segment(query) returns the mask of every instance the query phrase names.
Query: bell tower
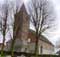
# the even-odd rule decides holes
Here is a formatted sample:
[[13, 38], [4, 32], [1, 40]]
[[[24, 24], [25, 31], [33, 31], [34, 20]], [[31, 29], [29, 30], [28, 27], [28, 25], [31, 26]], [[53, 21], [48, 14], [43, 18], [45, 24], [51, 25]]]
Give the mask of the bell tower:
[[[20, 45], [24, 46], [27, 45], [27, 41], [26, 41], [28, 36], [29, 24], [29, 17], [28, 13], [24, 4], [21, 6], [21, 7], [19, 12], [17, 14], [16, 12], [15, 19], [15, 27], [17, 27], [18, 28], [16, 32], [17, 32], [16, 35], [17, 33], [16, 37], [16, 41], [15, 45]], [[13, 34], [14, 34], [14, 33], [13, 32]], [[24, 50], [24, 49], [23, 48], [23, 50]]]

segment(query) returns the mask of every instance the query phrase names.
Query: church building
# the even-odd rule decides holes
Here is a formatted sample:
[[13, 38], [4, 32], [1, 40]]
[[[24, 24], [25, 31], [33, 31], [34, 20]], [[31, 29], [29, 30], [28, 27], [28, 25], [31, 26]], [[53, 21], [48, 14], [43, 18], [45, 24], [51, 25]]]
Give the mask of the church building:
[[[15, 26], [15, 27], [13, 31], [13, 35], [16, 34], [16, 39], [14, 49], [14, 51], [23, 52], [27, 52], [34, 53], [35, 47], [35, 39], [36, 41], [35, 36], [35, 31], [31, 30], [29, 26], [30, 26], [30, 21], [29, 23], [30, 20], [28, 12], [26, 6], [23, 4], [20, 9], [20, 11], [15, 14], [15, 24], [14, 22]], [[38, 48], [39, 50], [39, 54], [53, 54], [54, 52], [54, 46], [46, 37], [42, 36], [40, 37], [42, 38], [39, 38]], [[8, 49], [9, 50], [11, 45], [12, 39], [10, 40], [6, 43], [6, 49]]]

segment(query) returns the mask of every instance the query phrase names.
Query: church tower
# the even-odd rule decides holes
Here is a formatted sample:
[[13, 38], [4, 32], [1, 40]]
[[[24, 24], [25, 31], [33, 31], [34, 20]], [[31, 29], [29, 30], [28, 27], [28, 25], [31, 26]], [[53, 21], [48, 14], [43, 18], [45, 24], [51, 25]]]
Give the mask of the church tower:
[[[17, 27], [17, 31], [15, 30], [17, 32], [14, 32], [18, 35], [16, 35], [16, 39], [15, 46], [17, 45], [20, 46], [18, 45], [23, 45], [23, 46], [27, 45], [27, 40], [29, 27], [29, 17], [28, 13], [24, 4], [21, 6], [21, 7], [19, 12], [15, 14], [15, 23], [14, 24], [16, 29]], [[13, 34], [14, 36], [14, 33]]]

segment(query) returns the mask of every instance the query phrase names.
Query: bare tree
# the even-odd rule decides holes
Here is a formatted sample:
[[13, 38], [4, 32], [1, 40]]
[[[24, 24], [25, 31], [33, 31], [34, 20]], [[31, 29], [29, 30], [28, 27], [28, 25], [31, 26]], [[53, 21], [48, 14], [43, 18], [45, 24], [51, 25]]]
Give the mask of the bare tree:
[[36, 32], [36, 38], [35, 49], [35, 53], [37, 56], [38, 50], [38, 44], [40, 36], [42, 33], [43, 32], [47, 29], [53, 26], [53, 22], [55, 17], [54, 16], [53, 8], [49, 1], [47, 0], [32, 0], [31, 6], [30, 10], [31, 8], [30, 13], [30, 18], [31, 16], [30, 21], [31, 22]]
[[[10, 26], [13, 26], [13, 24], [9, 24], [8, 21], [9, 14], [10, 12], [12, 16], [11, 10], [13, 9], [14, 5], [14, 3], [12, 1], [11, 4], [9, 4], [11, 2], [6, 0], [4, 4], [2, 4], [0, 9], [2, 13], [2, 15], [0, 15], [0, 19], [1, 17], [0, 22], [0, 31], [2, 32], [3, 40], [3, 44], [1, 48], [1, 56], [5, 55], [3, 53], [5, 45], [5, 40], [6, 38], [5, 37], [7, 34], [10, 28]], [[12, 17], [11, 15], [10, 18]], [[11, 5], [12, 5], [12, 6], [11, 7]], [[10, 20], [10, 19], [9, 18], [9, 20]], [[9, 3], [8, 3], [8, 2], [9, 2]]]
[[4, 4], [3, 11], [4, 9], [4, 17], [2, 16], [1, 15], [2, 21], [1, 23], [0, 21], [0, 25], [2, 26], [0, 26], [3, 37], [3, 44], [1, 48], [1, 56], [5, 55], [3, 53], [3, 52], [5, 44], [5, 39], [7, 26], [7, 22], [8, 12], [7, 4]]
[[[14, 15], [14, 20], [13, 31], [13, 37], [11, 45], [11, 50], [10, 48], [11, 52], [11, 57], [14, 57], [14, 46], [18, 33], [20, 29], [20, 22], [18, 22], [18, 24], [15, 22], [19, 20], [19, 12]], [[17, 10], [16, 9], [16, 11], [17, 11]]]

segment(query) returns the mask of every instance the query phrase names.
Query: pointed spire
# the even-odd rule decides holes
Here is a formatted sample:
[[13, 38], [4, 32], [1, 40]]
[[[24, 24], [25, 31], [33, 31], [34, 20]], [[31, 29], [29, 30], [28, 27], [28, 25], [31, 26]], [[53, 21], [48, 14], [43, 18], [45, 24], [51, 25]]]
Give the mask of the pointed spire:
[[27, 13], [26, 6], [25, 8], [24, 2], [20, 9], [20, 11], [22, 11], [26, 13]]

